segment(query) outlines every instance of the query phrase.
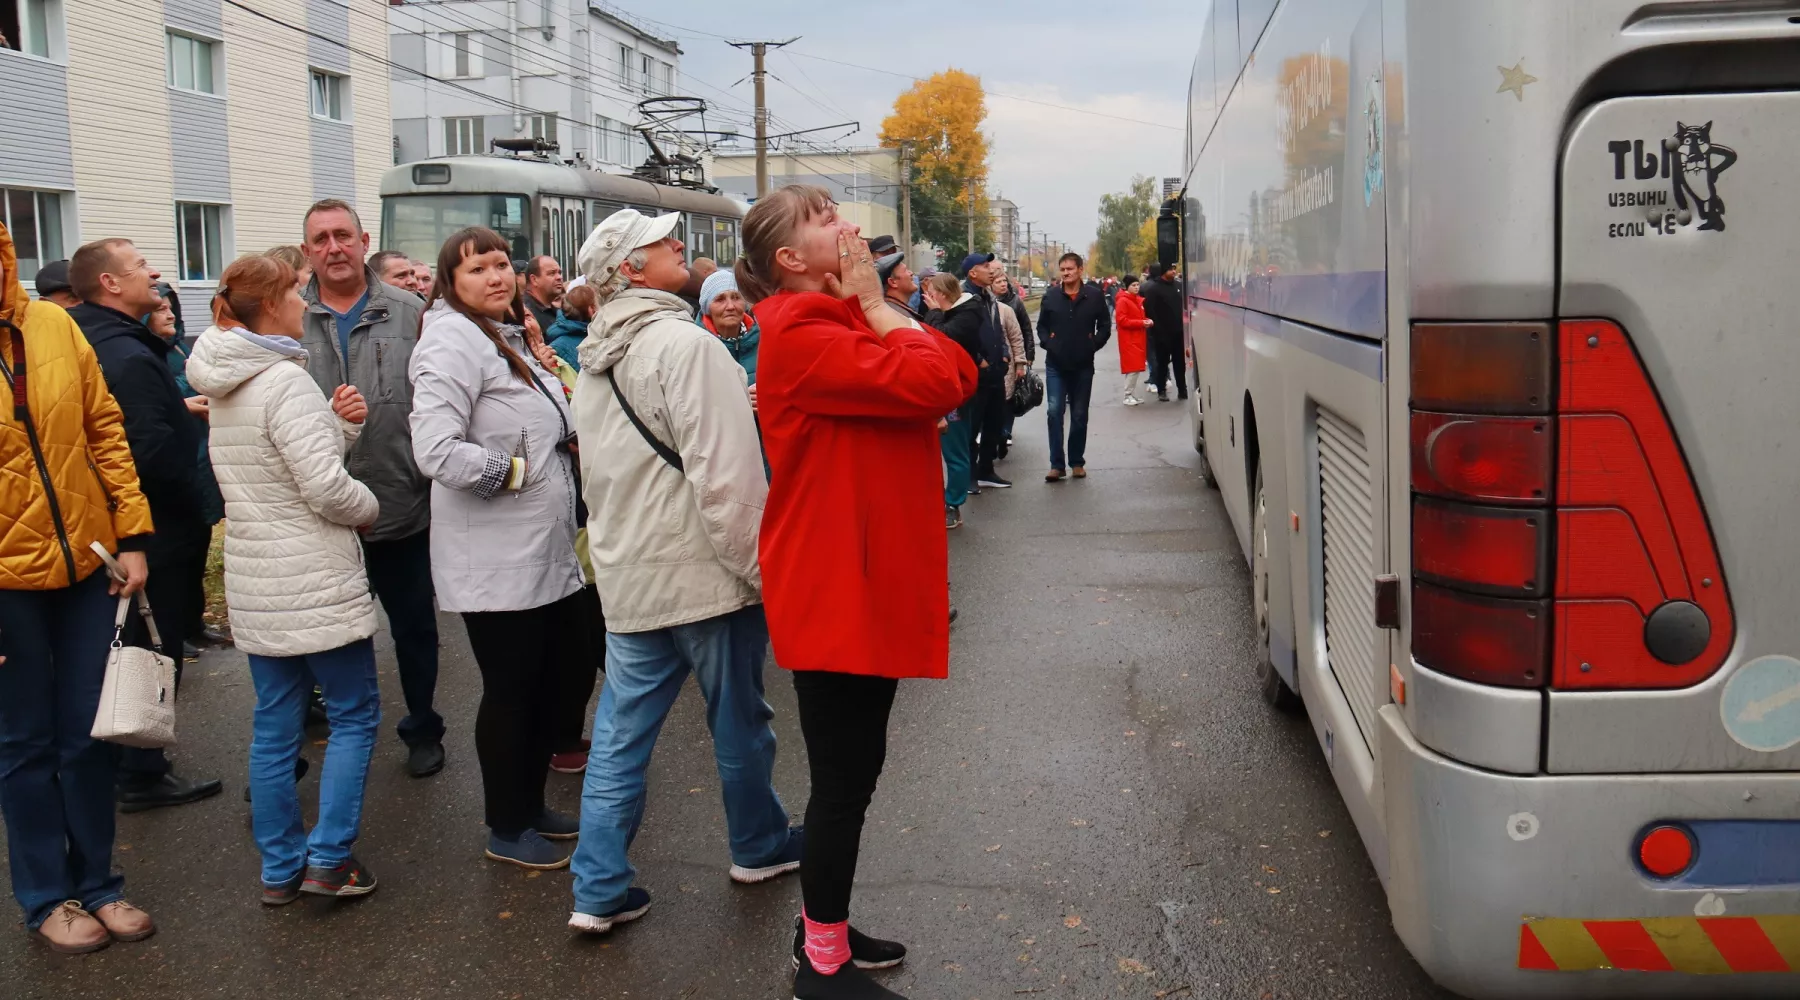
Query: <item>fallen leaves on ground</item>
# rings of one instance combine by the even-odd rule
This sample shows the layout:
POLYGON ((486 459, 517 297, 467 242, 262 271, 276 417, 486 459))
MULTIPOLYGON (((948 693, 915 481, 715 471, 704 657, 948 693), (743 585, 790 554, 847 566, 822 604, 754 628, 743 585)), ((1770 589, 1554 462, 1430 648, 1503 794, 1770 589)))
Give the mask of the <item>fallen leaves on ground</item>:
POLYGON ((1072 914, 1064 918, 1063 922, 1065 927, 1071 929, 1079 928, 1082 924, 1082 918, 1077 915, 1072 914))
POLYGON ((1148 976, 1153 974, 1152 970, 1140 961, 1131 958, 1120 956, 1118 960, 1118 968, 1121 973, 1136 975, 1148 976))

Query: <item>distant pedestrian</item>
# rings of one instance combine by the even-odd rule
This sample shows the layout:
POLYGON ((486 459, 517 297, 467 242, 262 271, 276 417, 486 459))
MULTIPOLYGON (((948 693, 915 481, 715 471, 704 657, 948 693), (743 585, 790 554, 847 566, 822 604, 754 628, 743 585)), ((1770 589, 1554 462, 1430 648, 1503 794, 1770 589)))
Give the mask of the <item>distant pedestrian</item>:
POLYGON ((708 257, 696 257, 688 267, 688 277, 677 294, 689 305, 696 318, 699 316, 699 300, 705 280, 718 271, 719 267, 716 261, 708 257))
POLYGON ((381 281, 392 287, 416 294, 416 282, 413 263, 406 254, 396 251, 389 250, 376 253, 369 260, 369 264, 381 281))
MULTIPOLYGON (((201 498, 200 515, 209 532, 224 518, 223 501, 210 461, 209 442, 209 399, 192 388, 186 377, 186 366, 192 347, 186 342, 178 293, 165 281, 155 285, 161 301, 146 321, 147 327, 170 346, 165 361, 182 396, 200 445, 196 457, 197 484, 201 498)), ((186 630, 188 641, 184 646, 187 660, 197 658, 196 646, 201 643, 223 644, 229 640, 225 634, 204 624, 206 560, 198 558, 188 566, 181 584, 187 591, 183 605, 193 616, 186 630)))
POLYGON ((140 941, 156 932, 151 919, 124 899, 123 876, 114 872, 116 746, 90 738, 103 684, 118 595, 139 592, 149 574, 145 550, 153 529, 149 505, 141 492, 119 405, 107 388, 92 349, 75 322, 57 304, 30 301, 18 276, 16 251, 9 230, 0 224, 0 364, 9 402, 0 421, 0 505, 11 525, 0 539, 0 801, 11 868, 11 889, 23 912, 25 927, 60 954, 97 951, 115 941, 140 941), (116 555, 127 580, 113 583, 92 543, 116 555))
POLYGON ((572 367, 578 367, 577 353, 582 343, 586 340, 593 317, 598 307, 598 301, 592 289, 584 286, 566 291, 557 319, 544 333, 545 340, 560 359, 572 367))
POLYGON ((1161 265, 1157 277, 1145 283, 1142 291, 1144 311, 1149 323, 1149 335, 1155 346, 1155 368, 1151 380, 1157 388, 1159 401, 1169 402, 1168 387, 1171 373, 1178 392, 1178 399, 1185 400, 1188 396, 1183 342, 1182 295, 1176 283, 1176 264, 1161 265))
POLYGON ((590 537, 590 553, 607 617, 606 680, 594 718, 591 753, 583 791, 580 840, 573 859, 574 903, 569 928, 599 934, 643 915, 652 903, 649 893, 636 885, 628 854, 643 814, 647 768, 664 721, 688 675, 694 675, 704 700, 721 782, 733 881, 763 882, 798 869, 802 842, 771 782, 777 745, 762 687, 767 636, 757 551, 767 485, 745 371, 716 336, 697 325, 679 292, 690 277, 681 242, 671 235, 678 218, 621 210, 599 225, 580 250, 580 264, 600 302, 591 338, 582 348, 576 419, 584 457, 584 492, 592 518, 607 530, 590 537))
POLYGON ((740 291, 732 271, 718 271, 706 279, 699 298, 699 323, 723 343, 745 373, 752 410, 756 409, 756 382, 758 349, 760 333, 755 316, 740 291))
POLYGON ((60 306, 66 310, 80 304, 80 298, 75 295, 69 282, 69 260, 58 260, 46 264, 38 270, 35 280, 35 287, 40 298, 60 306))
POLYGON ((1004 437, 1001 443, 1000 457, 1004 458, 1012 445, 1014 424, 1016 416, 1010 404, 1013 388, 1018 378, 1036 362, 1036 341, 1034 325, 1024 298, 1016 282, 1002 272, 994 282, 993 291, 1001 303, 1011 309, 1018 324, 1022 355, 1015 353, 1006 386, 1008 404, 1005 409, 1004 437))
POLYGON ((1082 257, 1070 251, 1059 260, 1059 283, 1048 290, 1040 305, 1038 336, 1045 353, 1047 415, 1051 470, 1044 476, 1047 482, 1061 482, 1070 471, 1076 479, 1086 477, 1085 456, 1089 408, 1094 372, 1094 357, 1111 337, 1109 313, 1100 286, 1084 281, 1082 257), (1070 416, 1065 454, 1064 411, 1070 416))
POLYGON ((380 504, 380 516, 361 536, 370 584, 387 615, 406 709, 397 733, 408 749, 407 772, 417 779, 437 774, 444 767, 444 722, 433 706, 439 666, 439 644, 432 578, 430 484, 415 463, 410 426, 412 395, 408 378, 410 358, 418 340, 422 313, 420 300, 383 284, 364 260, 370 241, 353 206, 331 198, 312 205, 303 220, 308 261, 316 274, 302 292, 309 304, 300 344, 308 352, 307 369, 328 399, 346 384, 362 392, 369 408, 367 420, 346 461, 350 474, 371 489, 380 504))
POLYGON ((433 282, 432 266, 428 263, 414 258, 411 263, 413 268, 413 285, 412 290, 423 299, 429 295, 433 282))
POLYGON ((565 291, 563 271, 555 258, 545 255, 530 258, 524 273, 524 303, 535 319, 540 330, 546 332, 555 324, 558 309, 565 291))
MULTIPOLYGON (((984 305, 947 272, 932 275, 923 287, 924 323, 942 333, 962 349, 979 374, 991 364, 984 356, 981 339, 984 305)), ((947 425, 940 434, 940 450, 945 469, 945 530, 953 530, 964 525, 963 509, 969 496, 975 489, 973 478, 973 438, 977 421, 980 394, 979 381, 977 390, 946 415, 947 425)))
POLYGON ((272 906, 290 903, 302 893, 353 898, 375 890, 375 876, 350 853, 360 831, 366 778, 381 719, 373 637, 378 625, 357 531, 377 521, 377 497, 345 469, 344 458, 367 418, 368 406, 355 386, 340 386, 329 403, 306 369, 307 354, 298 341, 306 308, 288 264, 270 257, 243 257, 225 268, 214 304, 214 326, 200 337, 188 366, 190 382, 210 399, 221 489, 230 508, 224 551, 224 582, 236 646, 246 654, 257 697, 249 752, 252 828, 261 856, 261 902, 272 906), (294 776, 304 737, 305 708, 316 682, 331 730, 321 773, 317 823, 307 836, 294 776))
MULTIPOLYGON (((68 312, 89 340, 109 388, 124 414, 124 430, 156 528, 145 549, 151 574, 146 588, 164 653, 175 661, 179 689, 185 645, 201 615, 194 603, 204 592, 193 584, 204 577, 211 532, 203 516, 204 494, 197 466, 201 439, 166 359, 172 347, 141 322, 161 305, 155 285, 160 276, 129 239, 105 239, 84 245, 71 257, 70 282, 83 303, 68 312)), ((162 749, 125 748, 120 751, 118 801, 122 811, 131 812, 192 803, 218 794, 223 785, 217 780, 189 780, 178 775, 162 749)), ((132 632, 147 645, 148 638, 134 621, 132 632)))
POLYGON ((313 264, 307 254, 301 247, 293 245, 279 245, 266 250, 263 255, 280 260, 294 269, 296 276, 296 285, 304 292, 311 285, 313 276, 313 264))
POLYGON ((963 288, 980 303, 982 359, 987 363, 981 366, 971 429, 975 492, 985 488, 1011 488, 1011 482, 999 475, 995 466, 1004 437, 1007 385, 1012 372, 1014 350, 1010 342, 1017 334, 1015 322, 1011 337, 1005 324, 1011 319, 1010 309, 1000 305, 990 290, 995 273, 993 253, 971 253, 963 262, 961 272, 964 278, 963 288))
POLYGON ((576 558, 577 494, 572 448, 573 424, 560 381, 529 355, 523 329, 509 321, 516 291, 505 237, 487 228, 473 227, 453 233, 440 252, 433 296, 410 366, 413 446, 419 466, 431 480, 431 566, 441 609, 461 614, 483 684, 475 735, 489 830, 486 857, 534 870, 566 867, 569 858, 548 841, 575 839, 579 829, 575 818, 549 810, 543 795, 556 735, 560 700, 580 670, 592 675, 594 654, 588 649, 581 575, 576 558))
POLYGON ((1149 322, 1145 316, 1143 302, 1137 293, 1139 282, 1135 275, 1127 274, 1121 280, 1115 303, 1115 320, 1118 337, 1118 349, 1122 373, 1126 378, 1124 404, 1130 406, 1140 405, 1141 401, 1136 394, 1137 386, 1144 373, 1145 340, 1149 322))
POLYGON ((761 542, 771 638, 778 664, 792 671, 811 777, 802 878, 803 913, 794 939, 795 1000, 889 1000, 899 995, 874 983, 859 967, 889 967, 903 961, 905 948, 856 933, 848 923, 864 819, 885 761, 889 718, 899 678, 947 676, 949 619, 947 542, 936 521, 940 467, 936 421, 971 395, 979 380, 974 364, 954 344, 888 305, 868 246, 821 187, 784 186, 758 201, 743 222, 746 252, 736 264, 739 283, 756 302, 764 328, 761 364, 762 416, 774 475, 761 542))

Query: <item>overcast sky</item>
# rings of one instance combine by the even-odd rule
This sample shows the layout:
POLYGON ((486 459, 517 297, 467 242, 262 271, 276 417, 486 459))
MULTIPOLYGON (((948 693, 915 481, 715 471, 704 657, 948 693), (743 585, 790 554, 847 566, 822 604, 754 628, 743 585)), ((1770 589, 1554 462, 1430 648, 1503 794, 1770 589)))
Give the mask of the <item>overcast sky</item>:
MULTIPOLYGON (((788 51, 770 56, 768 100, 778 132, 859 119, 862 131, 841 139, 844 145, 874 145, 895 97, 917 78, 952 66, 980 76, 988 93, 987 131, 992 145, 990 192, 1018 202, 1022 217, 1061 241, 1085 249, 1094 234, 1099 196, 1124 189, 1133 175, 1173 176, 1179 173, 1187 80, 1209 3, 1176 3, 1150 14, 1138 5, 1048 0, 961 5, 848 3, 833 5, 787 0, 686 0, 680 3, 610 0, 616 8, 668 28, 682 43, 687 92, 716 102, 723 114, 753 107, 750 52, 728 48, 722 38, 775 39, 802 36, 788 51)), ((825 132, 810 138, 827 143, 845 134, 825 132)))

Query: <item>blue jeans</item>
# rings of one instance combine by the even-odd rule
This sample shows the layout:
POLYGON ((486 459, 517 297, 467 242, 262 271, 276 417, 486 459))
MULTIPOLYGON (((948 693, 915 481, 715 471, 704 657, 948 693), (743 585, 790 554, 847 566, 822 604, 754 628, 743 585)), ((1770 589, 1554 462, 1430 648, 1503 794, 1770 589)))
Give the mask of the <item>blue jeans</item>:
POLYGON ((967 501, 972 469, 972 445, 971 438, 974 428, 974 406, 966 405, 957 410, 958 420, 950 421, 946 430, 940 437, 941 452, 946 468, 945 503, 947 507, 960 507, 967 501))
POLYGON ((1050 458, 1052 469, 1063 471, 1069 466, 1085 467, 1085 448, 1087 436, 1089 405, 1094 374, 1094 369, 1065 371, 1048 362, 1046 368, 1046 395, 1050 458), (1066 466, 1063 434, 1065 404, 1069 412, 1066 466))
POLYGON ((348 859, 359 833, 367 771, 381 721, 373 640, 364 639, 330 651, 289 657, 247 656, 257 697, 249 755, 253 834, 263 858, 262 879, 271 886, 290 882, 308 866, 335 867, 348 859), (305 835, 294 769, 302 746, 306 703, 315 681, 321 690, 331 730, 321 774, 318 819, 310 836, 305 835))
POLYGON ((106 573, 96 572, 72 587, 49 590, 0 590, 0 697, 0 807, 7 833, 12 888, 30 929, 36 929, 64 900, 77 899, 90 912, 123 897, 123 878, 111 870, 114 835, 114 787, 117 747, 89 737, 97 713, 117 600, 109 596, 106 573))
POLYGON ((659 732, 690 671, 694 674, 707 705, 707 723, 712 734, 734 864, 758 868, 780 854, 788 843, 788 815, 771 782, 777 742, 770 724, 774 712, 764 699, 763 665, 769 635, 762 605, 756 605, 722 616, 672 628, 631 634, 607 633, 605 679, 592 730, 592 747, 583 787, 580 839, 571 861, 576 911, 599 915, 621 905, 636 873, 626 855, 641 823, 645 801, 645 773, 659 732))

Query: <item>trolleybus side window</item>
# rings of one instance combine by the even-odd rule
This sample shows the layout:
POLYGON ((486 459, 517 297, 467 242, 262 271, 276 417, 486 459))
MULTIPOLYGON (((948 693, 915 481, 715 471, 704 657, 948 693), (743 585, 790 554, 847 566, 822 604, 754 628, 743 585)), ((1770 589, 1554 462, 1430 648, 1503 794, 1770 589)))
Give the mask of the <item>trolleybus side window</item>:
POLYGON ((738 255, 737 246, 737 221, 721 218, 715 220, 715 235, 714 258, 721 267, 728 267, 735 263, 738 255))
POLYGON ((710 216, 692 215, 686 218, 692 237, 692 256, 696 258, 701 257, 715 258, 713 235, 713 221, 710 216))

